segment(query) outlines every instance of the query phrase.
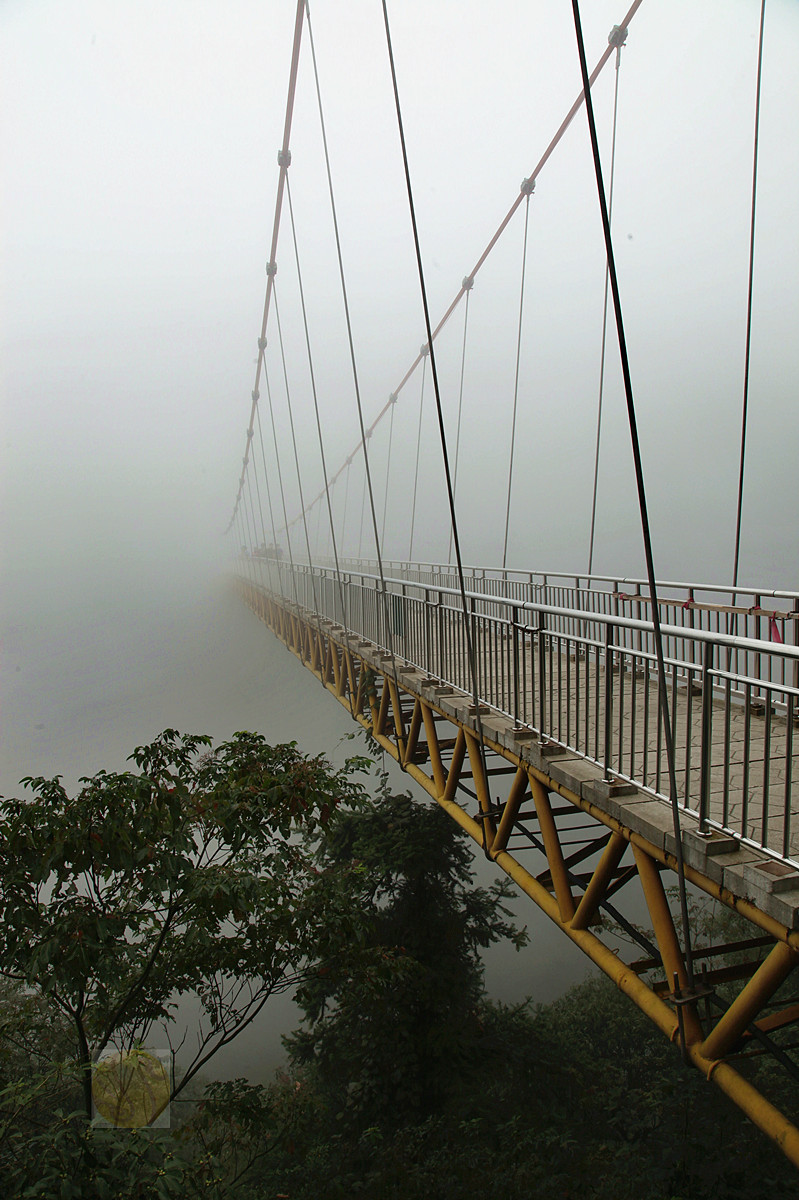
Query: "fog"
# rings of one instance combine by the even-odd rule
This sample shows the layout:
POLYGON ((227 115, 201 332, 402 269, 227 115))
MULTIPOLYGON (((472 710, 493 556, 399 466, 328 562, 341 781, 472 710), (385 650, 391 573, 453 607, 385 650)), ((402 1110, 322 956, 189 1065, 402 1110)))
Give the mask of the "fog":
MULTIPOLYGON (((6 0, 0 9, 2 206, 2 400, 3 732, 0 791, 13 794, 22 775, 61 772, 69 784, 101 767, 120 769, 131 749, 168 725, 221 738, 244 726, 338 756, 350 721, 238 602, 223 581, 235 544, 222 536, 234 506, 254 379, 293 27, 290 3, 128 0, 6 0)), ((644 1, 621 57, 613 228, 652 520, 656 568, 661 577, 728 583, 732 568, 745 333, 758 7, 754 0, 644 1)), ((540 4, 405 0, 389 8, 433 323, 459 288, 580 89, 570 4, 540 4)), ((530 218, 508 563, 519 567, 586 571, 604 279, 604 256, 585 120, 582 111, 536 183, 530 218)), ((425 338, 381 18, 377 3, 317 1, 312 14, 366 424, 393 392, 425 338)), ((797 437, 799 212, 799 11, 787 0, 768 0, 764 51, 747 466, 740 582, 799 589, 793 504, 797 437)), ((523 204, 478 277, 470 299, 457 516, 467 562, 497 564, 502 552, 521 271, 523 204)), ((335 472, 357 443, 356 413, 307 41, 300 60, 290 174, 327 464, 335 472)), ((603 423, 595 569, 609 573, 639 573, 642 555, 626 420, 611 321, 603 423)), ((322 484, 288 219, 279 242, 277 289, 306 498, 322 484)), ((547 998, 583 971, 583 959, 522 906, 535 931, 533 949, 510 961, 491 957, 489 983, 500 995, 547 998)), ((407 554, 421 377, 416 371, 395 407, 384 553, 407 554)), ((414 553, 423 560, 447 556, 441 454, 427 376, 414 553)), ((463 333, 462 305, 436 343, 448 436, 454 438, 463 333)), ((357 461, 332 494, 345 554, 357 551, 363 475, 357 461)), ((589 65, 597 60, 625 5, 595 0, 582 12, 589 65)), ((285 391, 272 318, 268 360, 282 460, 290 454, 285 391)), ((607 168, 613 101, 613 62, 594 87, 597 122, 607 168)), ((381 518, 388 448, 387 418, 370 441, 381 518)), ((288 516, 298 515, 296 475, 285 470, 288 516)), ((274 1048, 284 1009, 259 1033, 274 1048)))

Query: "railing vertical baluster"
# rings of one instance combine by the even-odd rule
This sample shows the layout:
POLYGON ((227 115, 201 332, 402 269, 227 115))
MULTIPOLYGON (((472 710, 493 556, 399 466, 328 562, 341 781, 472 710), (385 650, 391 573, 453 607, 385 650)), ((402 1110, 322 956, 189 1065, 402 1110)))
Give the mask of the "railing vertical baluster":
POLYGON ((699 833, 705 833, 708 827, 712 758, 712 693, 713 643, 705 642, 702 681, 702 716, 701 739, 700 796, 699 821, 699 833))
POLYGON ((613 656, 613 625, 608 621, 605 626, 605 679, 604 696, 605 700, 604 723, 604 764, 605 782, 611 782, 612 778, 611 767, 612 745, 612 678, 613 656))

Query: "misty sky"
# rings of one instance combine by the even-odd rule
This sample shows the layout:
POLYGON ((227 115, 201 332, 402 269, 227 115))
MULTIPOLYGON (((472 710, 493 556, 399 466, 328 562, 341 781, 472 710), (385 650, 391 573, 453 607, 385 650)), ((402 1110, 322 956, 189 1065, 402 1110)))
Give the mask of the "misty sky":
MULTIPOLYGON (((106 570, 121 556, 146 570, 176 561, 219 558, 240 470, 262 309, 294 15, 290 1, 4 0, 0 13, 2 52, 2 349, 4 558, 22 599, 41 562, 106 570)), ((614 229, 660 576, 728 581, 731 572, 743 366, 758 8, 756 0, 644 1, 622 56, 614 229)), ((402 0, 389 8, 434 322, 457 290, 580 88, 570 4, 402 0)), ((598 380, 604 254, 583 113, 537 183, 531 207, 509 560, 523 567, 585 569, 598 380)), ((367 422, 402 377, 424 337, 379 2, 316 0, 312 12, 367 422)), ((799 8, 788 0, 768 0, 766 27, 747 485, 741 580, 797 588, 795 509, 799 168, 799 8)), ((478 277, 472 298, 465 381, 459 505, 466 560, 497 563, 501 555, 519 296, 523 209, 478 277)), ((307 40, 298 81, 291 177, 326 449, 333 470, 357 440, 355 414, 307 40)), ((640 570, 640 540, 615 343, 610 341, 595 565, 607 572, 640 570)), ((287 220, 278 256, 278 294, 308 496, 320 482, 287 220)), ((397 404, 385 551, 404 556, 420 391, 417 374, 397 404)), ((431 558, 447 553, 441 468, 428 385, 417 554, 431 558)), ((460 309, 439 343, 443 401, 453 439, 462 328, 460 309)), ((592 0, 583 15, 589 64, 594 64, 626 5, 592 0)), ((612 62, 596 86, 595 103, 606 160, 609 148, 613 81, 612 62)), ((272 322, 270 368, 283 453, 288 453, 284 394, 272 322)), ((388 421, 372 441, 382 509, 388 421)), ((361 482, 352 469, 350 511, 360 508, 361 482)), ((286 475, 293 516, 296 484, 286 475)))

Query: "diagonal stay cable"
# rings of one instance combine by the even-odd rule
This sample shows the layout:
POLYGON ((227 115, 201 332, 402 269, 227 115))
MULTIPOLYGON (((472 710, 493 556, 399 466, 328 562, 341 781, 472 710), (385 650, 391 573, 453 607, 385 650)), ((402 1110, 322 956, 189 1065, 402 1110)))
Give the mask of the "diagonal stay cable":
MULTIPOLYGON (((592 575, 596 520, 602 415, 604 392, 609 298, 609 272, 606 264, 604 290, 600 361, 600 370, 594 469, 588 563, 587 574, 592 575)), ((612 222, 615 171, 619 83, 621 52, 627 36, 627 28, 615 26, 609 36, 609 44, 616 46, 615 80, 608 205, 608 219, 612 222)))
MULTIPOLYGON (((462 606, 469 671, 472 687, 475 721, 483 774, 487 786, 488 778, 473 640, 467 599, 446 437, 426 287, 418 231, 396 73, 386 0, 382 0, 383 15, 405 177, 423 310, 426 330, 439 431, 462 606)), ((488 856, 488 845, 485 832, 485 822, 481 821, 483 850, 488 856)))
POLYGON ((526 198, 521 276, 514 387, 508 477, 506 514, 503 549, 502 566, 503 572, 507 565, 507 553, 510 517, 515 440, 521 353, 527 254, 530 200, 536 182, 532 179, 525 179, 521 186, 521 192, 526 198))
POLYGON ((574 22, 594 164, 596 181, 614 309, 626 400, 652 611, 653 634, 658 670, 658 687, 668 768, 669 786, 676 846, 676 856, 688 984, 692 990, 694 985, 693 961, 680 826, 672 724, 665 670, 665 663, 647 507, 634 401, 614 253, 607 207, 593 106, 590 89, 578 0, 572 0, 574 22))
MULTIPOLYGON (((749 392, 754 264, 759 132, 761 99, 762 65, 766 0, 761 1, 756 91, 750 229, 748 292, 741 436, 733 576, 733 587, 737 586, 738 578, 741 532, 744 474, 749 392)), ((737 602, 734 596, 733 605, 737 602)))
POLYGON ((352 375, 365 468, 365 486, 368 492, 369 504, 381 587, 385 645, 390 656, 395 695, 398 690, 397 666, 389 612, 388 599, 374 495, 367 444, 371 432, 366 430, 354 344, 351 317, 344 270, 339 227, 333 187, 328 145, 309 3, 305 0, 305 7, 312 60, 332 219, 333 223, 340 280, 346 325, 352 375))

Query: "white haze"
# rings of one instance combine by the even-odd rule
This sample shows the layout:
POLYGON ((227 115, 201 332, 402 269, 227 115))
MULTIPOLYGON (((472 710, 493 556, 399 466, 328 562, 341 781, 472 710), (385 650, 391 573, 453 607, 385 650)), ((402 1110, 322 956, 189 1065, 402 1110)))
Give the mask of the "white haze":
MULTIPOLYGON (((123 767, 128 752, 167 725, 222 737, 244 726, 340 755, 347 717, 215 580, 234 547, 221 537, 231 512, 243 455, 263 301, 294 14, 287 1, 5 0, 0 8, 2 388, 3 744, 0 791, 13 792, 21 775, 62 772, 72 786, 80 774, 123 767)), ((758 8, 755 0, 644 0, 622 55, 614 230, 659 575, 727 582, 731 574, 743 368, 758 8)), ((389 5, 433 322, 458 289, 580 88, 570 3, 405 0, 389 5)), ((532 197, 509 561, 521 567, 586 570, 605 262, 583 112, 538 180, 532 197)), ((379 3, 316 1, 312 9, 366 421, 381 408, 425 340, 379 3)), ((793 496, 797 442, 799 212, 799 10, 786 0, 767 6, 742 583, 799 588, 793 496)), ((457 499, 466 559, 497 563, 503 537, 523 226, 521 208, 477 279, 471 302, 457 499)), ((335 470, 356 444, 356 416, 307 42, 300 63, 290 174, 328 464, 335 470)), ((620 378, 611 322, 599 493, 596 569, 625 575, 641 570, 640 536, 620 378)), ((285 211, 277 283, 307 497, 322 481, 285 211)), ((420 381, 418 371, 401 394, 395 416, 385 550, 393 558, 407 554, 420 381)), ((494 991, 547 997, 580 972, 583 961, 541 923, 536 952, 492 966, 494 991)), ((414 554, 433 559, 447 552, 440 455, 428 381, 414 554)), ((462 327, 459 309, 438 343, 446 420, 454 438, 462 327)), ((596 0, 582 5, 589 63, 595 62, 626 5, 596 0)), ((290 452, 274 316, 269 327, 269 361, 282 455, 290 452)), ((613 97, 612 62, 595 87, 595 103, 607 168, 613 97)), ((362 477, 353 465, 343 550, 357 550, 362 477)), ((379 516, 382 512, 388 422, 372 438, 379 516)), ((296 512, 296 479, 285 470, 290 517, 296 512)), ((333 496, 338 520, 343 513, 343 476, 333 496)))

